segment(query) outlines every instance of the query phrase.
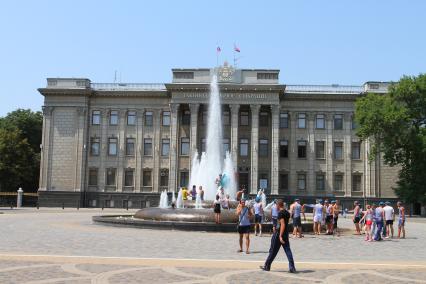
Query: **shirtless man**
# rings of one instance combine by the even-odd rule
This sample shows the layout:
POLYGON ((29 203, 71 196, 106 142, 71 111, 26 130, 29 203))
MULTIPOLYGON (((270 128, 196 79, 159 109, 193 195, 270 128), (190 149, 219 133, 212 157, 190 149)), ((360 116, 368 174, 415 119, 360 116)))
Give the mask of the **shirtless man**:
POLYGON ((401 238, 401 231, 402 233, 402 238, 405 238, 405 209, 402 205, 402 202, 398 201, 397 204, 397 206, 399 210, 398 227, 398 238, 401 238))
POLYGON ((294 203, 290 206, 290 215, 292 216, 293 222, 293 236, 301 238, 303 237, 302 232, 301 214, 302 215, 303 215, 305 221, 306 219, 304 212, 304 207, 300 204, 300 200, 299 199, 295 199, 294 203))
POLYGON ((333 215, 334 213, 333 220, 333 233, 336 233, 338 237, 339 235, 337 223, 338 221, 338 216, 340 212, 340 207, 339 209, 338 201, 336 200, 332 200, 331 203, 333 206, 333 215))
POLYGON ((334 214, 333 210, 334 208, 332 204, 330 204, 328 200, 325 200, 325 204, 324 204, 326 216, 325 222, 326 224, 326 234, 328 235, 332 235, 333 233, 333 220, 334 214))
POLYGON ((355 201, 354 204, 353 218, 353 222, 355 225, 355 234, 357 235, 361 235, 360 225, 359 224, 361 217, 361 211, 360 206, 358 201, 355 201))

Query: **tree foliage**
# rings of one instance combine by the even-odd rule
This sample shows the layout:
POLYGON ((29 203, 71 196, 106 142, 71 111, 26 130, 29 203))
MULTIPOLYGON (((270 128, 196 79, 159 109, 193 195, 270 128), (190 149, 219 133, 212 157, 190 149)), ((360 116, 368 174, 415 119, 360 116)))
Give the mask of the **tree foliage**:
POLYGON ((8 114, 6 117, 0 118, 0 191, 16 191, 20 186, 27 192, 32 192, 37 191, 39 175, 40 153, 40 149, 42 130, 42 123, 43 117, 41 112, 33 112, 30 110, 19 109, 8 114))
POLYGON ((357 100, 355 116, 359 127, 356 133, 363 139, 369 139, 373 142, 369 157, 373 159, 379 153, 383 153, 384 162, 392 166, 401 165, 401 170, 399 176, 399 180, 395 189, 396 194, 408 202, 415 202, 426 203, 426 75, 422 74, 416 77, 405 76, 391 86, 387 95, 371 93, 357 100))

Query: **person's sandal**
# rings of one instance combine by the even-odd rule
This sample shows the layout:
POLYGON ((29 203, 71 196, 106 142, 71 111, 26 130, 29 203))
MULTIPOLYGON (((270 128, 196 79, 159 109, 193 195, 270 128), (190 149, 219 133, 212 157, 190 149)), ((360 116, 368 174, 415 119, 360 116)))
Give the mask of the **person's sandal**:
POLYGON ((243 250, 239 250, 236 252, 240 253, 244 251, 243 250))
POLYGON ((250 252, 248 251, 246 251, 246 254, 250 254, 250 252))

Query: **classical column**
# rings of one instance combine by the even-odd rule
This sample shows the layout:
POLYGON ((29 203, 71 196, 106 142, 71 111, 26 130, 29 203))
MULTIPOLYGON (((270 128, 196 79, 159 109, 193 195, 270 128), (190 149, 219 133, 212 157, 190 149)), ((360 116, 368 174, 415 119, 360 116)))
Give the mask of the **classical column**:
POLYGON ((259 113, 260 105, 250 105, 251 109, 251 165, 251 178, 250 183, 251 181, 250 193, 255 194, 258 189, 258 149, 259 117, 259 113))
MULTIPOLYGON (((333 145, 333 114, 331 113, 327 113, 326 115, 325 113, 326 125, 326 130, 327 136, 325 149, 326 165, 326 180, 330 181, 326 184, 326 189, 325 189, 327 194, 332 194, 334 190, 334 168, 333 145)), ((348 177, 343 177, 346 178, 348 177)))
POLYGON ((178 146, 177 148, 178 142, 178 120, 179 104, 170 104, 171 117, 170 130, 170 154, 169 177, 169 191, 177 191, 177 158, 178 146))
POLYGON ((239 111, 240 105, 238 104, 234 104, 236 105, 229 105, 231 113, 231 156, 235 167, 234 169, 235 173, 238 166, 238 135, 239 115, 239 111))
POLYGON ((86 135, 87 135, 86 127, 87 115, 87 109, 84 107, 78 107, 77 110, 76 122, 75 143, 75 151, 76 159, 75 168, 74 191, 83 191, 87 186, 85 179, 86 167, 86 154, 88 150, 89 145, 86 145, 87 139, 86 135))
POLYGON ((308 165, 307 172, 307 194, 313 196, 316 191, 316 185, 315 162, 315 113, 309 111, 306 116, 307 121, 306 125, 307 129, 307 156, 307 161, 308 165))
POLYGON ((289 167, 290 168, 289 175, 289 191, 290 195, 297 195, 298 193, 297 171, 301 169, 295 167, 298 163, 297 150, 297 139, 296 135, 297 121, 297 112, 291 111, 288 118, 289 120, 290 135, 289 140, 289 151, 288 155, 290 164, 289 167))
POLYGON ((116 190, 117 192, 121 192, 123 191, 124 181, 124 168, 125 152, 126 138, 127 116, 127 111, 128 110, 124 109, 119 111, 118 138, 118 154, 116 157, 116 173, 117 177, 116 184, 116 190))
POLYGON ((198 120, 198 116, 199 104, 190 104, 190 111, 191 115, 190 120, 190 161, 189 159, 190 166, 190 170, 191 168, 192 159, 197 151, 197 136, 198 120))
POLYGON ((50 148, 51 141, 53 121, 52 112, 53 114, 54 107, 44 106, 42 107, 43 113, 43 133, 42 140, 41 155, 40 172, 39 189, 44 191, 48 190, 50 186, 48 183, 49 172, 50 158, 51 146, 50 148))
POLYGON ((271 194, 278 194, 279 180, 279 150, 278 152, 279 146, 279 123, 280 105, 271 105, 271 113, 272 117, 271 130, 272 131, 271 136, 271 174, 271 184, 270 186, 271 190, 271 194))
POLYGON ((154 110, 153 113, 153 123, 154 129, 153 138, 153 178, 152 180, 153 192, 159 192, 160 164, 160 155, 161 139, 160 135, 161 127, 161 109, 159 110, 154 110))
POLYGON ((141 192, 141 188, 142 184, 141 185, 142 173, 142 162, 143 151, 142 153, 143 145, 143 119, 145 110, 140 108, 137 112, 136 136, 136 146, 135 167, 135 192, 141 192))
MULTIPOLYGON (((346 183, 345 190, 345 196, 351 196, 352 190, 352 151, 351 124, 351 114, 347 112, 344 116, 344 123, 343 121, 344 129, 344 164, 346 180, 345 185, 346 183)), ((365 195, 365 190, 364 193, 365 195)))

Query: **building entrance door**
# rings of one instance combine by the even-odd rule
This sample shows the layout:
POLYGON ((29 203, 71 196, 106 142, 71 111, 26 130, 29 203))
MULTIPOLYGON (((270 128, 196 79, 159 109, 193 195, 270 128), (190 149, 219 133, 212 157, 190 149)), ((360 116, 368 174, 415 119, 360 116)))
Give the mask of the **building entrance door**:
POLYGON ((247 172, 240 172, 239 175, 239 188, 241 188, 243 187, 247 189, 247 192, 250 192, 249 183, 249 173, 247 172))

